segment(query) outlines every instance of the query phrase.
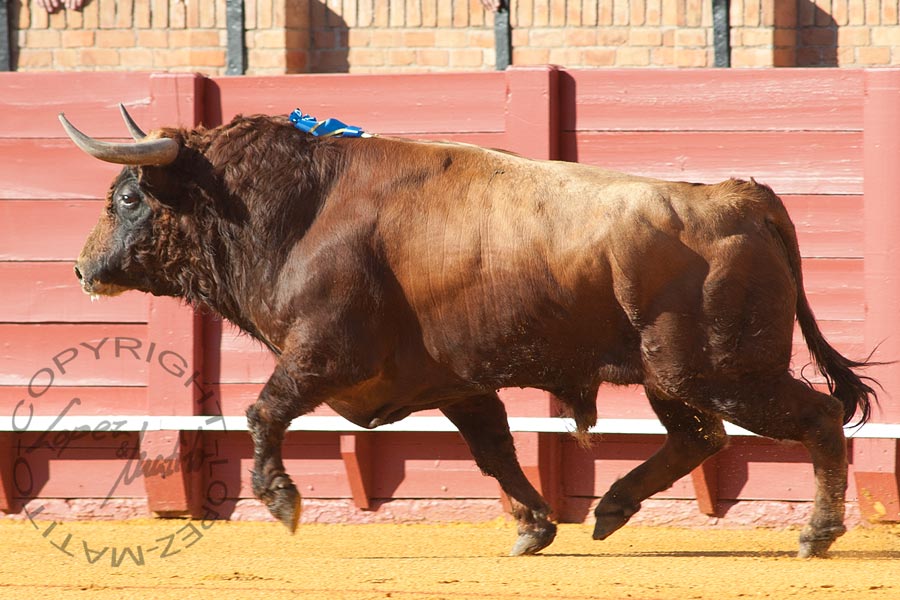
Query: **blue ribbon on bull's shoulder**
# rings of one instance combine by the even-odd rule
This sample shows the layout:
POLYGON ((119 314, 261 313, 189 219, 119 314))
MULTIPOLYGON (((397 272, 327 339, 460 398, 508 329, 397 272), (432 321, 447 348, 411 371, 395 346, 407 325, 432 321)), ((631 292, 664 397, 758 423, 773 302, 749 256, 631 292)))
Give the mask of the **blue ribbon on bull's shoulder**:
POLYGON ((301 109, 296 109, 290 113, 289 118, 290 122, 299 130, 317 137, 371 137, 371 135, 363 131, 360 127, 348 125, 337 119, 331 118, 321 121, 310 115, 302 113, 301 109))

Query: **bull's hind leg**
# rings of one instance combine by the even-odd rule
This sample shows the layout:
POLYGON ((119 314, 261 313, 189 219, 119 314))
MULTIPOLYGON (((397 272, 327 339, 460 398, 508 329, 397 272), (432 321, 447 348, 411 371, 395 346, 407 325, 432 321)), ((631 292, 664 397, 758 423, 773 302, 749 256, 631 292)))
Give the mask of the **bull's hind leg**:
POLYGON ((505 408, 496 394, 492 393, 467 399, 441 409, 458 429, 466 441, 477 464, 484 474, 494 477, 509 497, 512 508, 512 513, 518 524, 518 539, 509 555, 520 555, 533 554, 548 546, 556 536, 556 525, 549 520, 550 508, 524 475, 516 456, 512 435, 509 430, 505 408))
POLYGON ((642 500, 670 487, 679 479, 689 473, 706 459, 724 447, 727 439, 721 419, 708 413, 696 409, 680 401, 661 398, 648 388, 647 395, 653 409, 668 432, 667 438, 662 448, 647 460, 612 485, 595 509, 596 522, 593 537, 602 540, 624 525, 640 508, 642 500))
MULTIPOLYGON (((843 431, 843 406, 837 399, 814 390, 786 373, 776 384, 774 393, 760 397, 749 398, 746 391, 735 396, 744 400, 740 402, 729 402, 722 412, 726 419, 757 434, 775 439, 800 441, 810 453, 815 474, 816 492, 812 517, 800 536, 799 556, 804 558, 824 555, 835 540, 846 531, 844 524, 844 509, 847 480, 846 442, 843 431)), ((760 389, 749 385, 745 389, 760 389)))

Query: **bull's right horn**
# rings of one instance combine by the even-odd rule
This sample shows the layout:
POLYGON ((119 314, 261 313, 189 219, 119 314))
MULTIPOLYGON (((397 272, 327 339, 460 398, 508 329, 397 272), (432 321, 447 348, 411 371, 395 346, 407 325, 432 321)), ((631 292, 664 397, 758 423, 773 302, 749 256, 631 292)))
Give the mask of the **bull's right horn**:
POLYGON ((179 151, 179 143, 170 138, 161 138, 149 140, 144 140, 134 143, 116 143, 106 142, 94 139, 81 132, 68 121, 63 113, 59 113, 59 119, 67 134, 78 147, 95 158, 112 163, 129 165, 162 166, 170 164, 176 159, 179 151))

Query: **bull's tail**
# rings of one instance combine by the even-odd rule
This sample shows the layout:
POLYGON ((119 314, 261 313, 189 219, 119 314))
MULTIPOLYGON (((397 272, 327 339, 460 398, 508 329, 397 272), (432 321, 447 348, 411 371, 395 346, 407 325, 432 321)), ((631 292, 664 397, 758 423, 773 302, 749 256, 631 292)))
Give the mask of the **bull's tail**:
POLYGON ((801 266, 801 258, 795 229, 782 203, 767 186, 757 185, 773 196, 780 210, 770 216, 770 220, 783 244, 790 267, 797 286, 796 317, 816 367, 824 377, 831 395, 841 401, 844 407, 844 425, 848 424, 859 411, 858 425, 864 424, 871 415, 873 403, 877 406, 877 393, 867 382, 878 385, 873 378, 857 375, 853 370, 884 363, 878 363, 867 360, 853 361, 843 356, 828 343, 820 330, 804 290, 801 266))

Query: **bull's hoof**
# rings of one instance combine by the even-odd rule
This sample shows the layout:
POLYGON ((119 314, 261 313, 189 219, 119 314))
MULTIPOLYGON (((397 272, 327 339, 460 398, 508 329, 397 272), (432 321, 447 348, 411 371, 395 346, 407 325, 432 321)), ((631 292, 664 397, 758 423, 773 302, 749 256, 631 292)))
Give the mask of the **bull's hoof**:
POLYGON ((533 555, 550 545, 555 538, 557 530, 556 525, 548 522, 540 529, 531 529, 521 532, 509 555, 512 556, 533 555))
POLYGON ((828 554, 828 550, 837 538, 845 533, 847 529, 842 525, 826 528, 816 532, 805 530, 800 537, 800 544, 798 554, 798 558, 825 558, 828 554))
POLYGON ((833 542, 832 540, 813 540, 811 541, 801 541, 798 553, 798 558, 823 558, 827 556, 829 549, 833 542))
POLYGON ((301 496, 293 483, 282 478, 278 478, 275 484, 281 486, 269 491, 270 500, 266 504, 271 514, 293 533, 295 532, 301 515, 301 496))
POLYGON ((596 521, 592 537, 596 540, 604 540, 627 523, 630 519, 640 508, 640 504, 632 507, 626 507, 619 504, 615 501, 601 502, 595 512, 596 521))

